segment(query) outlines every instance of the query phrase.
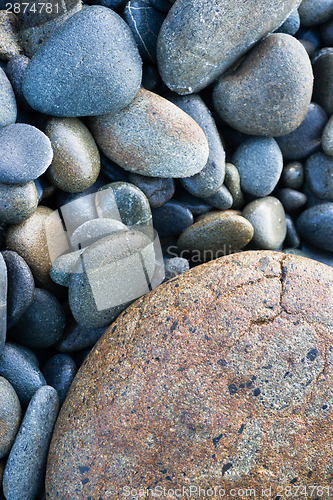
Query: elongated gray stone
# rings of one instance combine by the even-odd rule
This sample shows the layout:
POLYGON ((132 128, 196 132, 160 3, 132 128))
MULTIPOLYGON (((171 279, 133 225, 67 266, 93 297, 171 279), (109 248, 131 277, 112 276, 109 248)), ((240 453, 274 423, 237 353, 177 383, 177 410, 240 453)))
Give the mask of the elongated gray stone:
POLYGON ((5 496, 7 500, 34 500, 42 487, 46 465, 47 455, 53 429, 58 412, 59 406, 59 400, 57 392, 52 386, 44 386, 38 390, 31 400, 16 438, 7 461, 3 481, 3 487, 5 496))
POLYGON ((157 52, 160 73, 163 80, 170 89, 180 94, 187 94, 197 92, 211 83, 228 68, 255 43, 280 26, 287 18, 292 11, 299 6, 301 0, 248 0, 240 2, 233 0, 177 0, 169 12, 163 24, 158 37, 157 52))
POLYGON ((3 351, 5 343, 6 336, 7 322, 7 269, 6 264, 2 255, 0 253, 0 353, 3 351))

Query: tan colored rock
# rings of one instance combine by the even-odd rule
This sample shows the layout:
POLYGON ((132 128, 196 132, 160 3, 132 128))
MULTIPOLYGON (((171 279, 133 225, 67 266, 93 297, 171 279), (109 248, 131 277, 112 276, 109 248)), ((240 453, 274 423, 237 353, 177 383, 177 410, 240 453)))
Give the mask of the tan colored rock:
MULTIPOLYGON (((129 489, 180 488, 224 488, 228 495, 232 489, 239 489, 238 500, 249 498, 240 489, 254 488, 259 499, 262 489, 272 487, 272 500, 286 487, 294 484, 330 486, 333 458, 332 394, 333 372, 333 269, 314 261, 280 253, 262 251, 235 254, 198 267, 164 284, 129 307, 106 332, 81 367, 59 416, 49 454, 46 487, 47 498, 94 499, 140 498, 138 493, 128 496, 129 489)), ((179 499, 189 498, 181 493, 179 499)))

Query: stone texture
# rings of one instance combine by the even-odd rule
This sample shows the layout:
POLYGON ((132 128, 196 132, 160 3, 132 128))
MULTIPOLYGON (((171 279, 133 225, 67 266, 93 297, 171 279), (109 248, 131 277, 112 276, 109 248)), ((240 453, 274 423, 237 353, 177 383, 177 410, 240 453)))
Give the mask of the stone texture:
POLYGON ((19 29, 17 17, 13 12, 9 12, 5 10, 0 10, 0 59, 8 61, 14 56, 22 54, 23 50, 21 46, 19 35, 19 29))
POLYGON ((125 169, 135 173, 155 177, 187 177, 198 173, 205 167, 208 157, 208 143, 203 131, 192 118, 176 106, 158 95, 141 88, 134 101, 118 114, 95 117, 90 120, 91 129, 97 143, 104 154, 125 169))
POLYGON ((284 168, 281 176, 281 180, 284 185, 288 188, 293 189, 299 189, 302 187, 304 180, 304 169, 302 163, 298 162, 289 162, 284 168))
POLYGON ((301 4, 298 10, 299 12, 302 27, 310 27, 324 22, 329 20, 333 15, 333 0, 302 0, 301 4))
POLYGON ((32 181, 22 184, 0 184, 0 221, 9 224, 18 224, 29 218, 35 211, 38 205, 38 193, 34 182, 32 181))
POLYGON ((1 253, 0 256, 0 294, 1 292, 0 299, 0 354, 3 352, 5 344, 7 327, 7 304, 8 282, 8 273, 6 263, 1 253))
POLYGON ((333 203, 326 203, 328 202, 322 204, 313 206, 302 213, 297 221, 297 228, 300 234, 305 241, 316 247, 333 253, 333 234, 332 230, 333 224, 333 203))
POLYGON ((288 134, 297 128, 305 118, 310 104, 313 87, 313 76, 311 64, 308 54, 300 42, 290 35, 278 33, 270 35, 262 41, 248 54, 234 71, 221 77, 215 87, 213 97, 215 109, 224 121, 234 128, 249 135, 278 136, 288 134))
POLYGON ((43 373, 48 384, 56 389, 58 394, 59 400, 60 405, 62 405, 65 399, 70 386, 76 373, 76 365, 73 359, 69 355, 65 354, 58 354, 51 357, 43 367, 43 373))
POLYGON ((199 91, 211 83, 228 68, 253 45, 282 24, 293 10, 300 4, 300 0, 276 0, 269 2, 262 0, 250 0, 240 3, 233 0, 178 0, 169 12, 167 17, 163 24, 158 38, 157 53, 160 72, 163 80, 170 89, 180 94, 187 94, 199 91))
POLYGON ((333 47, 326 47, 317 52, 312 60, 314 76, 314 81, 313 100, 317 103, 330 115, 333 113, 333 47))
MULTIPOLYGON (((232 255, 193 269, 165 284, 127 309, 109 329, 85 361, 71 388, 56 425, 50 449, 46 482, 46 498, 107 498, 121 500, 127 498, 125 489, 186 488, 190 485, 207 489, 216 485, 226 490, 226 494, 236 488, 272 488, 271 499, 279 496, 278 487, 283 488, 297 479, 296 484, 330 486, 333 431, 330 417, 332 404, 333 354, 331 346, 333 307, 333 269, 316 262, 291 255, 269 252, 247 252, 232 255)), ((248 496, 239 494, 237 500, 245 500, 248 496)))
POLYGON ((4 377, 0 377, 0 419, 1 423, 0 434, 0 458, 4 457, 8 454, 13 443, 20 424, 21 414, 21 408, 19 400, 13 387, 4 377))
POLYGON ((316 197, 322 200, 333 201, 333 158, 322 152, 317 152, 309 157, 305 165, 305 174, 307 185, 316 197))
POLYGON ((137 186, 146 196, 150 204, 151 208, 157 208, 163 205, 173 197, 175 190, 175 181, 171 178, 167 178, 149 177, 131 173, 129 176, 129 181, 133 184, 137 186))
POLYGON ((13 87, 17 101, 21 108, 25 110, 32 111, 32 109, 24 97, 22 88, 23 76, 25 70, 30 60, 29 58, 23 55, 12 56, 7 64, 5 69, 7 77, 8 77, 13 87))
POLYGON ((17 116, 17 108, 15 96, 14 91, 11 84, 2 68, 0 68, 0 127, 3 127, 7 125, 14 124, 16 120, 17 116))
POLYGON ((333 119, 332 115, 326 124, 326 125, 323 131, 323 133, 321 139, 321 143, 323 151, 328 155, 333 156, 333 119))

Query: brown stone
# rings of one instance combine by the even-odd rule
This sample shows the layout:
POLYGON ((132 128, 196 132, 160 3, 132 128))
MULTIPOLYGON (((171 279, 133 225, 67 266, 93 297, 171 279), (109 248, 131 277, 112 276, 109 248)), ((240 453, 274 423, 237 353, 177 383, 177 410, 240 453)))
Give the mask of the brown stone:
MULTIPOLYGON (((129 307, 106 332, 81 367, 59 416, 49 454, 46 487, 47 499, 110 499, 141 498, 138 493, 129 496, 126 487, 136 489, 214 487, 224 488, 229 495, 231 489, 253 488, 260 499, 262 489, 272 487, 271 500, 281 495, 284 487, 296 485, 319 485, 325 488, 331 484, 333 459, 333 347, 333 270, 320 263, 296 256, 267 251, 255 251, 231 255, 198 267, 164 284, 129 307)), ((241 492, 233 498, 244 499, 249 497, 241 492)), ((189 498, 182 492, 178 498, 189 498)), ((194 493, 191 498, 203 498, 194 493)))

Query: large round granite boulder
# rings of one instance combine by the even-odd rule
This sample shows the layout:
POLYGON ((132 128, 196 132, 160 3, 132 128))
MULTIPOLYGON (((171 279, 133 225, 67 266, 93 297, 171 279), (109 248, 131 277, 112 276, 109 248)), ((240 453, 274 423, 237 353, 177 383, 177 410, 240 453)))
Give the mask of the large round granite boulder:
POLYGON ((314 261, 281 253, 261 251, 234 254, 198 267, 162 285, 127 308, 106 332, 85 361, 74 382, 58 419, 49 454, 46 487, 47 499, 140 499, 143 494, 163 498, 188 498, 191 486, 191 498, 203 498, 198 489, 216 488, 238 499, 249 498, 249 489, 253 487, 258 498, 266 488, 266 498, 285 498, 283 489, 318 485, 332 488, 328 494, 314 491, 313 498, 333 498, 333 269, 314 261))

